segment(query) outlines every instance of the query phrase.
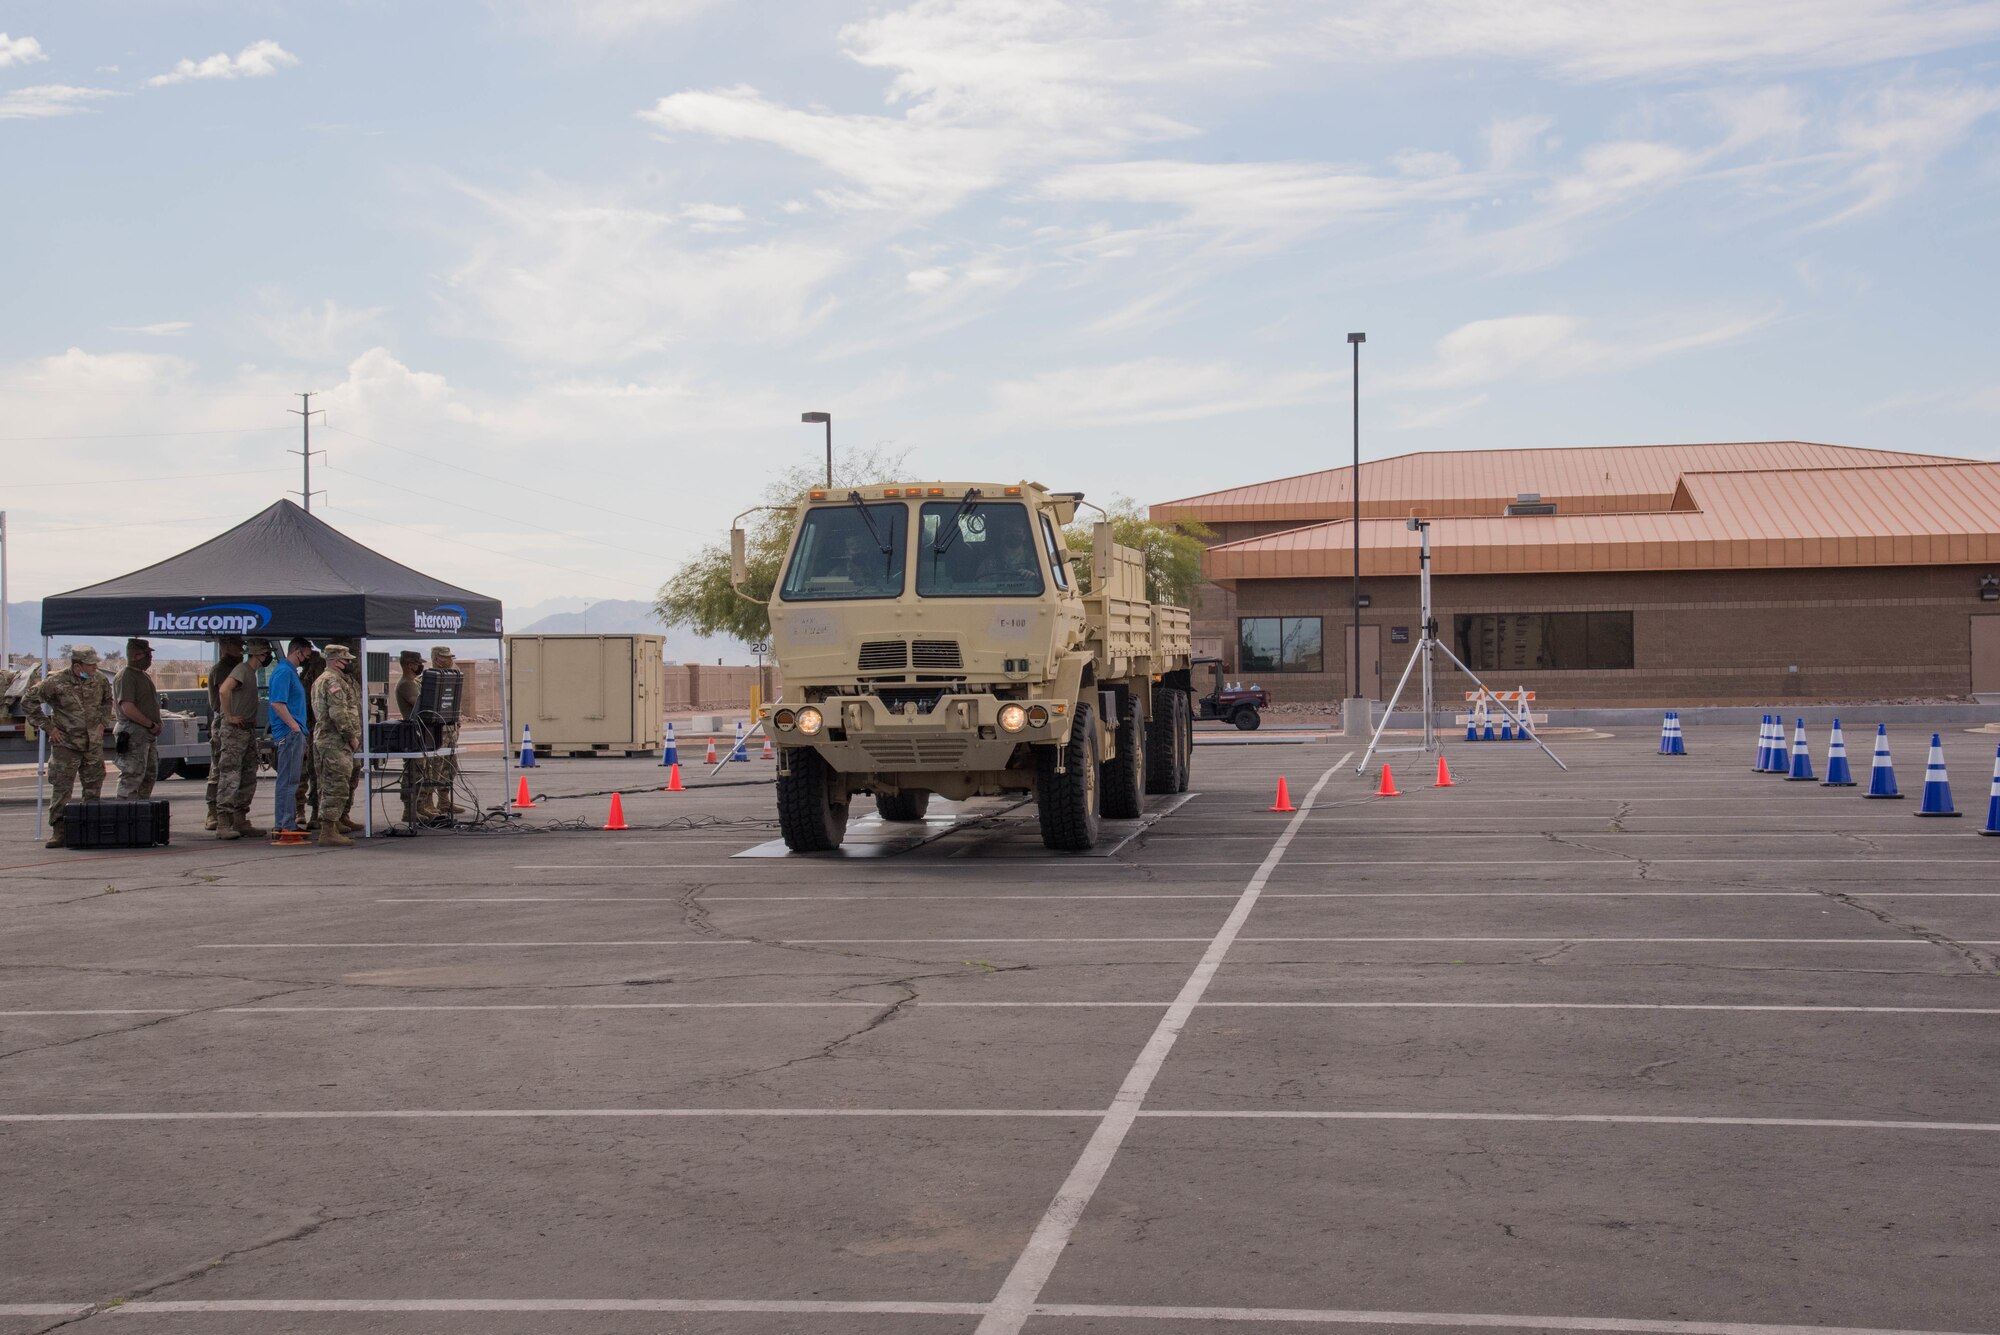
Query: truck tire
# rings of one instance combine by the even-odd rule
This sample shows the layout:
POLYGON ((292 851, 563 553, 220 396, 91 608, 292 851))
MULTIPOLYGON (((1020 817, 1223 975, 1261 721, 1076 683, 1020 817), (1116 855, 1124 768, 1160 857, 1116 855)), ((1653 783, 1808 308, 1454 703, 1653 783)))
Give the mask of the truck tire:
POLYGON ((1157 685, 1152 692, 1153 712, 1147 723, 1146 750, 1146 792, 1153 794, 1168 794, 1186 790, 1188 772, 1188 750, 1191 740, 1191 723, 1187 694, 1180 689, 1157 685))
POLYGON ((781 833, 788 848, 796 852, 824 852, 838 849, 844 837, 849 809, 846 800, 834 801, 835 785, 832 770, 817 752, 805 747, 788 750, 788 773, 781 772, 776 779, 776 797, 781 833))
POLYGON ((176 758, 159 759, 156 764, 156 782, 168 780, 180 771, 183 762, 176 758))
POLYGON ((1191 785, 1194 738, 1194 700, 1191 692, 1181 692, 1182 709, 1183 759, 1176 781, 1175 792, 1187 792, 1191 785))
POLYGON ((1144 729, 1140 716, 1137 697, 1128 694, 1120 698, 1115 737, 1116 755, 1102 765, 1100 810, 1106 819, 1134 819, 1142 816, 1145 786, 1144 729))
POLYGON ((1057 851, 1087 851, 1096 844, 1099 830, 1099 764, 1094 709, 1087 703, 1080 703, 1073 716, 1069 739, 1061 747, 1045 746, 1035 748, 1037 765, 1036 799, 1044 846, 1057 851), (1061 759, 1065 772, 1057 773, 1057 760, 1061 759))
POLYGON ((882 820, 895 822, 918 822, 925 818, 931 794, 927 790, 915 789, 906 789, 895 795, 877 794, 876 799, 877 812, 882 820))
POLYGON ((205 781, 209 777, 210 765, 207 761, 200 762, 184 759, 179 762, 179 773, 190 781, 199 782, 205 781))
POLYGON ((1242 705, 1235 710, 1231 720, 1238 729, 1244 731, 1255 731, 1261 726, 1261 715, 1255 707, 1250 705, 1242 705))

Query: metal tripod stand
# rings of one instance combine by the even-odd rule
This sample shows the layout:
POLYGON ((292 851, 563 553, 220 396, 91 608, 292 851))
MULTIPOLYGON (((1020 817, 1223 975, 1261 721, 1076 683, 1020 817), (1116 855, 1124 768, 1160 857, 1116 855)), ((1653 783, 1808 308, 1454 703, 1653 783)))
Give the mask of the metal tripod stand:
POLYGON ((1420 534, 1419 578, 1421 635, 1355 772, 1365 772, 1375 754, 1414 751, 1429 754, 1439 749, 1435 726, 1434 653, 1441 653, 1487 694, 1522 735, 1533 741, 1565 773, 1568 768, 1531 729, 1525 699, 1521 714, 1517 717, 1504 699, 1500 699, 1437 637, 1438 624, 1432 613, 1430 575, 1430 521, 1413 517, 1407 521, 1407 528, 1420 534), (1380 747, 1380 740, 1412 674, 1421 665, 1422 716, 1422 745, 1418 747, 1380 747))

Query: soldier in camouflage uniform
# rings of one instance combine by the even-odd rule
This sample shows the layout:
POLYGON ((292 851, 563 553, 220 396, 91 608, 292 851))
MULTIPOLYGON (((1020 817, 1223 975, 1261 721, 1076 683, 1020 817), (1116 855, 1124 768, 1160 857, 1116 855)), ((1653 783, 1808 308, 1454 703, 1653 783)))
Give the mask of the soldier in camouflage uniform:
POLYGON ((219 774, 216 803, 217 840, 262 836, 268 832, 250 823, 249 812, 255 798, 259 760, 259 743, 265 734, 266 709, 259 695, 258 672, 270 663, 275 650, 267 638, 248 640, 246 656, 217 690, 221 711, 212 725, 221 735, 216 751, 219 774))
POLYGON ((114 717, 110 684, 97 669, 99 654, 88 646, 72 649, 69 666, 28 689, 21 698, 26 717, 47 732, 50 749, 47 770, 49 786, 51 835, 45 846, 53 849, 64 845, 66 807, 79 777, 85 800, 100 799, 104 780, 103 730, 114 717))
POLYGON ((359 686, 344 669, 353 658, 353 651, 343 644, 324 647, 327 669, 313 685, 310 701, 314 718, 313 757, 320 802, 317 843, 330 846, 353 846, 342 827, 351 799, 355 756, 361 745, 362 715, 359 686))
POLYGON ((158 774, 157 740, 163 728, 157 687, 148 673, 154 659, 150 642, 135 637, 126 642, 127 665, 111 683, 116 713, 113 762, 120 774, 117 796, 121 799, 150 799, 158 774))
POLYGON ((210 762, 205 793, 206 805, 205 830, 217 829, 217 793, 221 775, 220 751, 221 741, 221 719, 220 686, 243 659, 243 637, 235 635, 225 635, 218 639, 218 658, 209 670, 206 683, 210 709, 209 730, 210 762))
MULTIPOLYGON (((456 802, 456 784, 457 772, 455 750, 459 734, 459 725, 455 722, 441 727, 437 750, 441 753, 426 761, 429 771, 429 791, 434 814, 445 816, 459 814, 466 809, 456 802)), ((456 670, 455 655, 449 645, 432 646, 430 667, 434 670, 456 670)))

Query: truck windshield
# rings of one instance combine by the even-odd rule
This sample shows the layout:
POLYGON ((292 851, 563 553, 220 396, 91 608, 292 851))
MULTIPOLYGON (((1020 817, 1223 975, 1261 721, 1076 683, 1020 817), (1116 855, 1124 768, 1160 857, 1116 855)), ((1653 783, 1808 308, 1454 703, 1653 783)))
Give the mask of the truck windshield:
POLYGON ((928 503, 921 507, 919 525, 917 592, 925 597, 1031 596, 1041 594, 1045 587, 1027 510, 1022 504, 977 502, 968 508, 962 501, 928 503))
POLYGON ((908 510, 905 505, 892 503, 816 507, 808 511, 801 523, 789 567, 779 592, 785 601, 895 598, 903 592, 908 510))

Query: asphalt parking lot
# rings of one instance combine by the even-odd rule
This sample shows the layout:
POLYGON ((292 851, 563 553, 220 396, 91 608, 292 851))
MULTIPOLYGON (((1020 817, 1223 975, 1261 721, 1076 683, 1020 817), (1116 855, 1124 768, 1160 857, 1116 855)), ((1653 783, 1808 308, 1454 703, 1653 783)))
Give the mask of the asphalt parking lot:
MULTIPOLYGON (((772 857, 769 789, 751 781, 668 796, 646 761, 547 763, 530 777, 547 800, 504 831, 379 840, 353 851, 214 843, 199 832, 200 788, 175 781, 177 845, 147 854, 44 853, 17 784, 0 807, 0 1335, 67 1327, 155 1332, 635 1332, 1145 1335, 1272 1328, 1676 1332, 1682 1335, 2000 1331, 2000 839, 1979 838, 1996 737, 1946 733, 1960 820, 1915 820, 1924 738, 1896 736, 1900 803, 1750 773, 1751 735, 1691 729, 1688 758, 1655 756, 1656 731, 1556 736, 1567 774, 1525 744, 1450 747, 1458 787, 1432 789, 1430 766, 1395 756, 1403 797, 1380 799, 1343 741, 1201 746, 1192 797, 1162 800, 1087 857, 1045 853, 1028 807, 974 803, 905 848, 860 821, 852 858, 772 857), (599 824, 616 786, 632 831, 555 827, 599 824), (1279 775, 1306 811, 1266 812, 1279 775)), ((1867 731, 1849 740, 1865 786, 1867 731)))

